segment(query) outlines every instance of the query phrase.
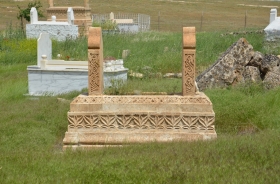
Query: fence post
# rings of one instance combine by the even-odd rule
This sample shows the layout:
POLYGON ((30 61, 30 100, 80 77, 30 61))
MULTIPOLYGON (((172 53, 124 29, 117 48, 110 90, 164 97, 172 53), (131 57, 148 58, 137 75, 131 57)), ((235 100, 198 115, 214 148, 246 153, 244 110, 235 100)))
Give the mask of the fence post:
POLYGON ((204 12, 202 10, 201 18, 200 31, 201 32, 202 31, 202 27, 203 21, 204 12))
POLYGON ((247 11, 246 9, 245 16, 245 23, 244 27, 246 30, 247 24, 247 11))
POLYGON ((160 31, 160 10, 158 13, 158 31, 160 31))

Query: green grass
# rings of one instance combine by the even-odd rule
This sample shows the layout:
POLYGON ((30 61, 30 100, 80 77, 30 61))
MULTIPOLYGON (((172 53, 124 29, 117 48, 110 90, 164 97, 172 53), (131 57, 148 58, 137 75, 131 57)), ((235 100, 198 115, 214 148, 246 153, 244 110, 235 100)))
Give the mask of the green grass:
MULTIPOLYGON (((136 145, 120 148, 107 148, 98 150, 55 153, 35 151, 22 154, 21 152, 8 155, 4 158, 6 165, 2 167, 2 175, 7 183, 56 183, 60 182, 65 183, 241 183, 279 183, 279 178, 276 173, 279 171, 279 158, 277 158, 277 149, 272 149, 280 146, 278 141, 262 134, 246 137, 236 137, 228 138, 222 137, 218 140, 206 144, 202 142, 188 143, 179 143, 166 144, 154 143, 142 145, 136 145), (12 165, 20 162, 24 162, 28 164, 19 166, 15 169, 12 165), (264 140, 268 144, 261 144, 264 140), (6 172, 9 168, 10 173, 6 172)), ((270 131, 269 133, 276 137, 278 132, 270 131)))
MULTIPOLYGON (((8 60, 0 60, 0 179, 1 183, 280 183, 280 159, 279 151, 280 143, 280 94, 280 88, 272 90, 265 90, 261 84, 241 85, 224 89, 213 89, 204 91, 212 102, 216 117, 215 123, 218 140, 208 141, 136 144, 122 147, 116 147, 79 151, 62 151, 62 140, 67 129, 67 113, 71 100, 80 93, 79 91, 52 97, 34 97, 24 96, 28 91, 27 74, 26 65, 36 64, 36 56, 32 55, 35 49, 26 50, 25 55, 34 59, 32 60, 24 60, 22 55, 17 55, 22 48, 13 45, 35 44, 33 40, 17 39, 9 38, 9 44, 0 41, 1 48, 5 47, 6 50, 1 50, 2 57, 10 49, 14 56, 5 56, 8 60), (65 102, 58 101, 57 98, 64 98, 65 102), (22 60, 12 60, 17 56, 22 60)), ((157 72, 179 72, 181 65, 181 34, 175 33, 165 33, 149 32, 133 35, 104 35, 104 55, 119 58, 123 49, 128 49, 132 52, 125 60, 125 66, 133 70, 150 74, 157 72), (144 70, 143 66, 150 66, 149 70, 144 70)), ((197 34, 197 70, 204 69, 216 60, 220 54, 241 37, 245 36, 255 49, 267 53, 276 51, 263 43, 263 36, 258 34, 221 36, 220 32, 197 34)), ((122 85, 115 80, 115 86, 106 90, 106 94, 124 94, 128 92, 158 92, 177 93, 181 91, 181 79, 166 79, 159 77, 146 77, 140 79, 129 78, 127 83, 122 85)), ((84 61, 87 55, 86 38, 82 38, 76 41, 53 42, 53 56, 59 54, 84 61)))

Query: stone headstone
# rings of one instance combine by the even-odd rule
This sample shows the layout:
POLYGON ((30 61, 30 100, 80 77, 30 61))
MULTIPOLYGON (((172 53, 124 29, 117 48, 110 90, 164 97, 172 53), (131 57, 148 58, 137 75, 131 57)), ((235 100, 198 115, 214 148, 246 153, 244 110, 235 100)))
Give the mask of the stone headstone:
POLYGON ((276 19, 277 15, 277 9, 273 8, 275 9, 271 9, 270 14, 270 23, 271 23, 276 19))
POLYGON ((42 55, 46 55, 47 59, 46 57, 47 60, 52 60, 52 43, 48 33, 41 33, 37 41, 37 65, 39 68, 41 64, 42 55))
POLYGON ((124 59, 130 54, 130 50, 123 50, 122 55, 122 59, 124 59))
POLYGON ((35 7, 32 7, 30 11, 30 20, 31 24, 35 24, 33 23, 38 22, 38 13, 35 7))
POLYGON ((74 24, 74 15, 73 8, 71 7, 69 7, 67 11, 67 19, 69 24, 72 25, 74 24))

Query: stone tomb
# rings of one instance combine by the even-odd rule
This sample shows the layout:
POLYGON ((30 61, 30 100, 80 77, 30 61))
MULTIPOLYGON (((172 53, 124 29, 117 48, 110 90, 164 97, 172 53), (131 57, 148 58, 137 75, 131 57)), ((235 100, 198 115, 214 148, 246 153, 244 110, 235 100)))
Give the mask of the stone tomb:
POLYGON ((280 19, 277 15, 277 10, 278 9, 275 8, 271 9, 270 14, 270 22, 268 26, 264 29, 265 35, 266 42, 267 41, 275 41, 279 39, 280 39, 280 19))
POLYGON ((67 20, 64 22, 57 22, 55 16, 52 16, 52 21, 38 21, 38 13, 36 9, 37 8, 32 7, 30 11, 30 24, 26 24, 26 34, 27 38, 30 38, 37 39, 41 33, 46 32, 44 33, 49 33, 51 38, 59 41, 63 41, 67 39, 76 39, 78 36, 78 26, 73 24, 74 20, 74 15, 73 10, 71 7, 67 8, 67 20))
MULTIPOLYGON (((72 7, 75 15, 74 25, 78 25, 80 35, 87 34, 88 32, 88 28, 92 25, 91 14, 91 9, 89 6, 89 0, 84 0, 84 6, 76 6, 72 7)), ((58 22, 63 21, 67 21, 65 18, 67 14, 67 7, 55 7, 54 4, 53 0, 48 0, 49 6, 50 7, 45 10, 47 10, 47 14, 48 20, 51 20, 51 18, 54 14, 57 18, 57 20, 58 22)))
MULTIPOLYGON (((46 95, 56 95, 73 91, 79 91, 84 88, 88 87, 88 61, 72 61, 56 60, 52 59, 52 42, 48 33, 41 33, 37 42, 37 65, 32 65, 27 67, 28 73, 28 87, 29 95, 39 96, 46 95)), ((113 60, 103 63, 104 67, 103 73, 104 83, 104 87, 108 87, 112 86, 112 80, 127 81, 127 75, 128 69, 123 67, 123 60, 113 60)))
POLYGON ((102 37, 101 28, 90 28, 88 42, 88 59, 89 63, 88 82, 88 95, 80 95, 71 102, 68 114, 68 128, 63 141, 64 149, 70 147, 75 148, 79 147, 83 148, 90 147, 109 146, 156 141, 160 142, 175 141, 181 141, 204 140, 213 139, 217 137, 214 124, 215 116, 210 99, 204 93, 196 91, 195 82, 195 51, 196 44, 195 31, 195 27, 187 27, 183 29, 183 54, 182 71, 183 75, 182 80, 183 90, 181 95, 149 95, 151 96, 139 95, 131 96, 127 95, 119 96, 113 96, 103 95, 103 89, 102 66, 103 58, 102 37))

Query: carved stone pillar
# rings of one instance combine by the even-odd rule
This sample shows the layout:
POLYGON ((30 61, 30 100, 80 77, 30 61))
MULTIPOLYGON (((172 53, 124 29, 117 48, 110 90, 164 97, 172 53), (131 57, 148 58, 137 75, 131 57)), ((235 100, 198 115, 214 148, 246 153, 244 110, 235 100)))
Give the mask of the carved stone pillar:
POLYGON ((103 93, 103 50, 102 31, 100 27, 95 28, 91 27, 89 28, 88 43, 88 91, 89 95, 102 95, 103 93))
POLYGON ((53 1, 54 0, 48 0, 49 4, 49 7, 53 7, 54 6, 53 1))
POLYGON ((84 6, 85 8, 89 8, 89 0, 84 0, 84 6))
POLYGON ((182 74, 182 87, 183 93, 182 91, 183 96, 190 95, 195 95, 195 60, 196 44, 195 27, 184 27, 183 30, 183 51, 182 74))

